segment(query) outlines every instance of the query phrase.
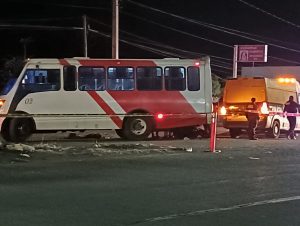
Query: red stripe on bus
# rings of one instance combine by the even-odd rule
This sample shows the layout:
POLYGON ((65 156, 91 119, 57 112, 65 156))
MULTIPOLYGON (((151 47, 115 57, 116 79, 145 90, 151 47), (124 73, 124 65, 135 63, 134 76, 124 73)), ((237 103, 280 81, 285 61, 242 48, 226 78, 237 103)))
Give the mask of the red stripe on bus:
POLYGON ((195 125, 199 125, 203 124, 203 115, 198 114, 198 113, 183 95, 178 91, 138 91, 135 90, 131 91, 107 91, 112 97, 121 107, 126 113, 137 111, 146 112, 152 115, 156 115, 157 113, 168 114, 176 114, 181 116, 179 117, 167 117, 163 120, 156 124, 157 128, 169 128, 190 126, 195 125))
POLYGON ((59 59, 60 64, 63 65, 70 65, 68 61, 64 59, 59 59))
POLYGON ((88 93, 94 100, 105 112, 111 119, 119 128, 122 128, 122 119, 121 121, 120 117, 116 116, 115 113, 110 107, 96 92, 97 91, 88 91, 88 93))

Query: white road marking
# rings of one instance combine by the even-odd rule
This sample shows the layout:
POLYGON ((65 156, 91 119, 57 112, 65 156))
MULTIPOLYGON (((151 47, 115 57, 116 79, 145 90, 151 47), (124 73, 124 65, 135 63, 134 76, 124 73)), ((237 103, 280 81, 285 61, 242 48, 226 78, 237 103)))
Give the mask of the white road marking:
POLYGON ((212 213, 226 211, 235 210, 235 209, 252 207, 256 206, 260 206, 269 204, 273 204, 287 202, 291 201, 300 200, 300 196, 292 196, 290 197, 282 198, 266 200, 249 203, 240 204, 228 207, 215 208, 203 210, 194 211, 185 213, 182 213, 169 215, 158 217, 150 218, 136 222, 130 225, 134 225, 149 222, 153 222, 160 221, 169 220, 181 217, 190 216, 202 215, 206 213, 212 213))

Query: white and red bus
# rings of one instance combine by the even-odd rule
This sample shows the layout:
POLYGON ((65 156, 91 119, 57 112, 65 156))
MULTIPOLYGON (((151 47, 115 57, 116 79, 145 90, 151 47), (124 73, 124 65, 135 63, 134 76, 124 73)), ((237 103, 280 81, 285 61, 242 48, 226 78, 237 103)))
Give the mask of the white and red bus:
POLYGON ((30 59, 13 85, 9 83, 0 96, 0 125, 2 137, 8 141, 18 142, 23 141, 34 132, 45 131, 79 131, 95 129, 114 129, 119 136, 129 139, 140 140, 147 138, 151 132, 165 130, 172 131, 176 137, 185 136, 192 132, 197 127, 207 125, 210 121, 210 114, 212 110, 212 84, 209 57, 197 60, 169 59, 99 59, 81 58, 59 59, 30 59))

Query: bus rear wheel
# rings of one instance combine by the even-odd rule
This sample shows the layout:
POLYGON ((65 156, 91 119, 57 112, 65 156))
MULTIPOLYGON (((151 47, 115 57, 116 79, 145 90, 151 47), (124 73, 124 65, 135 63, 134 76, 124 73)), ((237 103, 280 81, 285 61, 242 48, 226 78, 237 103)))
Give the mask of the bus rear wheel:
POLYGON ((124 133, 123 129, 116 129, 115 131, 117 135, 121 138, 124 138, 124 133))
POLYGON ((200 136, 200 131, 195 127, 183 127, 181 128, 177 128, 172 130, 173 132, 174 138, 177 139, 184 139, 186 137, 190 139, 194 139, 198 137, 199 134, 200 136))
POLYGON ((32 134, 33 130, 33 124, 32 119, 28 118, 12 118, 9 124, 9 133, 10 141, 15 142, 22 142, 24 141, 32 134))
POLYGON ((143 140, 147 138, 150 134, 152 131, 152 121, 150 117, 136 116, 131 117, 125 118, 124 125, 123 133, 124 137, 130 140, 143 140))

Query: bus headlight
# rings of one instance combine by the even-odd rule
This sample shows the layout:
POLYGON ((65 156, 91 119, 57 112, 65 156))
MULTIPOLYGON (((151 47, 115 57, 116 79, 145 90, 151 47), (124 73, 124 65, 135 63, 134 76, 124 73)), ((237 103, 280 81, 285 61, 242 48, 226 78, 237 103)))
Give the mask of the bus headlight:
POLYGON ((6 100, 0 99, 0 108, 4 105, 5 101, 6 100))

